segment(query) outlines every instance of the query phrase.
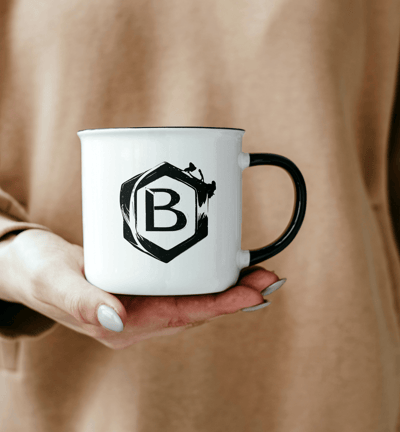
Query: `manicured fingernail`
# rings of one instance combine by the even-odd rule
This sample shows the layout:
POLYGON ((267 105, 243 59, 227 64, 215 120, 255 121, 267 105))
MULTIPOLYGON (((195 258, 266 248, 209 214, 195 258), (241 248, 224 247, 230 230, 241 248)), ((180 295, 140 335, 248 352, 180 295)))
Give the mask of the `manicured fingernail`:
POLYGON ((265 296, 270 294, 278 289, 285 283, 287 279, 285 278, 283 278, 272 284, 266 288, 261 292, 261 295, 265 296))
POLYGON ((118 314, 111 307, 104 305, 100 305, 98 309, 97 315, 100 323, 104 327, 109 330, 117 332, 122 332, 124 327, 122 322, 118 314))
POLYGON ((265 300, 263 303, 254 306, 241 309, 241 311, 247 312, 254 311, 261 309, 271 304, 270 302, 265 300))

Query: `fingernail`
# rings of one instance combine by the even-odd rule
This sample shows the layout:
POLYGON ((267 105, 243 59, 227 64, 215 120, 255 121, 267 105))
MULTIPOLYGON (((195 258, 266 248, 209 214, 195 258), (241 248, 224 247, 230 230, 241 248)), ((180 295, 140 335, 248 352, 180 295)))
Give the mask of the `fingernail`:
POLYGON ((254 311, 261 309, 271 304, 269 301, 264 300, 264 302, 258 305, 241 309, 241 311, 247 312, 254 311))
POLYGON ((287 280, 286 278, 283 278, 272 284, 266 288, 261 292, 261 295, 265 296, 270 294, 280 288, 287 280))
POLYGON ((98 309, 97 315, 100 323, 104 327, 109 330, 117 332, 122 332, 123 328, 123 324, 118 314, 111 307, 104 305, 100 305, 98 309))

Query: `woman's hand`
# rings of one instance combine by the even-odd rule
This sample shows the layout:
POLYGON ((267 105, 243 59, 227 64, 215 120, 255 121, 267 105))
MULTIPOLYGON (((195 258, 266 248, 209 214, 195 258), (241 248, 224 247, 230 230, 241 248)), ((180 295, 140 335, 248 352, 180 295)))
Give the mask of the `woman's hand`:
MULTIPOLYGON (((223 292, 214 294, 178 296, 141 296, 112 294, 104 291, 89 283, 84 276, 83 248, 68 242, 56 234, 44 230, 29 229, 0 242, 0 299, 22 304, 76 331, 92 337, 111 349, 122 349, 140 341, 152 337, 175 334, 189 327, 196 326, 222 315, 234 313, 243 308, 263 303, 262 290, 279 279, 275 274, 260 267, 245 269, 242 273, 237 285, 223 292), (102 305, 110 306, 119 316, 123 325, 123 331, 111 331, 101 325, 98 318, 98 308, 102 305)), ((115 324, 121 324, 117 317, 115 324)))

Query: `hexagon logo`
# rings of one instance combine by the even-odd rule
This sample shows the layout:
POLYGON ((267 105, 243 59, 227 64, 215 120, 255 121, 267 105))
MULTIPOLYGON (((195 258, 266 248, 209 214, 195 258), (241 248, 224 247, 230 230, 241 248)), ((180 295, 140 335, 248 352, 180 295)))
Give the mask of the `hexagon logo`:
POLYGON ((136 175, 122 184, 120 194, 120 204, 123 220, 123 236, 135 248, 165 263, 169 262, 196 244, 208 235, 208 217, 209 199, 214 195, 216 188, 216 182, 205 183, 202 171, 198 169, 200 179, 192 174, 197 169, 191 161, 186 169, 181 169, 167 162, 164 162, 154 167, 136 175))

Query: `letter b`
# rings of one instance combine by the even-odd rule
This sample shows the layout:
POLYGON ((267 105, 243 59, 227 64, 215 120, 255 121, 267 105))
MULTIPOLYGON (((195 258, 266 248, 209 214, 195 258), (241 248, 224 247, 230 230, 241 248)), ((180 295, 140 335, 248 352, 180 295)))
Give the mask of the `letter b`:
POLYGON ((160 188, 146 189, 145 196, 146 218, 146 231, 177 231, 182 229, 186 226, 187 222, 186 217, 184 213, 178 210, 171 208, 175 205, 180 201, 180 195, 175 191, 170 189, 160 188), (154 211, 157 210, 172 211, 177 217, 177 221, 173 226, 169 227, 155 227, 154 222, 154 211), (154 206, 154 192, 164 192, 169 194, 171 198, 170 202, 165 205, 161 206, 154 206))

